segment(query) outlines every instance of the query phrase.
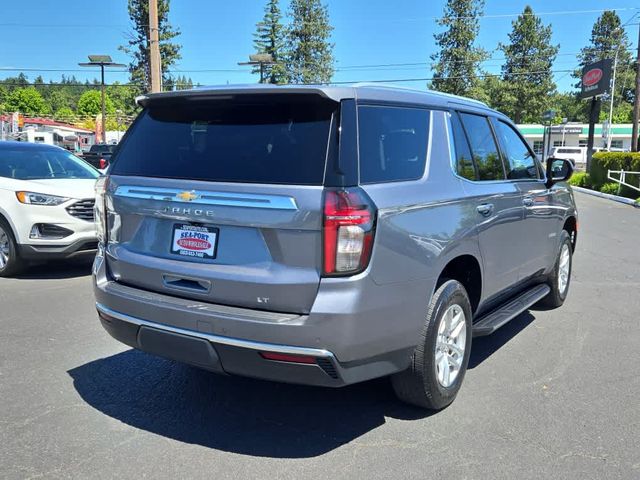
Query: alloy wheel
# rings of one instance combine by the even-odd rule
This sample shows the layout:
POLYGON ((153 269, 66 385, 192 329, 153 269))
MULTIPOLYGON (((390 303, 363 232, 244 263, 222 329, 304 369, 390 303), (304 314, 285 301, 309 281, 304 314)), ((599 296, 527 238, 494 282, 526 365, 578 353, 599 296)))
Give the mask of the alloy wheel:
POLYGON ((438 381, 442 387, 448 388, 455 382, 460 372, 465 354, 467 326, 464 311, 460 305, 454 304, 447 308, 440 321, 436 343, 435 356, 435 361, 437 377, 438 381))
POLYGON ((10 256, 9 242, 9 238, 8 234, 4 231, 2 227, 0 227, 0 270, 4 269, 9 262, 10 256))
POLYGON ((558 287, 560 295, 564 295, 568 286, 569 281, 570 269, 570 255, 569 246, 565 243, 562 247, 560 255, 558 273, 558 287))

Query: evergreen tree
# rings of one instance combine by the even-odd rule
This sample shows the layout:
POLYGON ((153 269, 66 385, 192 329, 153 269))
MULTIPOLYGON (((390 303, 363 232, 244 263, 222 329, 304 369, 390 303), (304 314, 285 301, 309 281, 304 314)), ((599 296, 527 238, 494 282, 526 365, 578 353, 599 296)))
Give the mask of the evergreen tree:
POLYGON ((593 26, 589 45, 583 48, 578 56, 581 68, 575 75, 578 80, 581 76, 581 71, 584 66, 603 59, 609 59, 614 60, 617 51, 618 57, 616 72, 616 90, 614 98, 614 106, 618 106, 622 102, 632 103, 634 92, 634 63, 630 51, 631 45, 626 32, 622 26, 620 18, 614 11, 605 11, 596 21, 593 26))
POLYGON ((485 0, 447 0, 443 17, 437 21, 438 25, 446 29, 442 32, 433 35, 440 50, 430 57, 435 63, 433 69, 433 79, 429 87, 439 91, 459 95, 468 95, 478 83, 477 73, 481 62, 488 57, 486 51, 474 45, 479 29, 479 22, 478 18, 482 13, 485 0))
MULTIPOLYGON (((128 11, 134 29, 126 46, 118 48, 132 57, 129 67, 132 82, 138 83, 143 87, 145 92, 150 90, 150 83, 149 28, 149 21, 148 0, 128 0, 128 11)), ((163 83, 167 82, 171 77, 168 71, 181 57, 180 52, 182 45, 171 41, 180 34, 179 30, 172 27, 168 19, 170 0, 158 0, 158 24, 159 46, 163 76, 163 83)))
POLYGON ((548 107, 549 97, 555 92, 556 88, 553 78, 552 67, 559 49, 559 45, 551 45, 552 33, 551 26, 544 26, 540 18, 534 14, 532 8, 527 5, 521 15, 513 22, 508 44, 500 44, 499 49, 505 54, 505 62, 502 68, 503 79, 505 88, 509 91, 511 99, 503 107, 505 113, 517 123, 526 123, 539 122, 543 111, 548 107))
POLYGON ((290 8, 291 24, 287 32, 287 61, 286 59, 288 82, 293 83, 329 83, 334 73, 334 61, 333 50, 334 44, 329 41, 333 28, 330 24, 328 9, 320 0, 291 0, 290 8))
MULTIPOLYGON (((264 65, 264 73, 265 83, 278 84, 287 83, 286 68, 284 63, 285 35, 284 27, 281 22, 282 15, 279 6, 279 0, 269 0, 265 8, 265 13, 262 21, 257 23, 254 35, 254 48, 256 53, 263 54, 270 54, 275 63, 272 65, 264 65)), ((261 68, 255 68, 252 73, 259 73, 261 68)))

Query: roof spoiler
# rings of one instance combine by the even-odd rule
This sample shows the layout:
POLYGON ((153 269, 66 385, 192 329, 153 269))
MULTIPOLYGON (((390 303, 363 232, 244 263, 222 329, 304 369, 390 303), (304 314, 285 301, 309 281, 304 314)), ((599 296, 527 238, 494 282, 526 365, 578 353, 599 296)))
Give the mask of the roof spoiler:
MULTIPOLYGON (((315 95, 338 102, 345 97, 345 92, 338 92, 334 89, 325 88, 321 86, 295 85, 275 85, 261 84, 263 85, 241 86, 205 87, 186 90, 147 94, 136 97, 135 100, 138 105, 145 108, 157 104, 179 100, 202 100, 229 99, 239 95, 273 95, 271 94, 315 95)), ((353 90, 345 87, 345 90, 353 90)))

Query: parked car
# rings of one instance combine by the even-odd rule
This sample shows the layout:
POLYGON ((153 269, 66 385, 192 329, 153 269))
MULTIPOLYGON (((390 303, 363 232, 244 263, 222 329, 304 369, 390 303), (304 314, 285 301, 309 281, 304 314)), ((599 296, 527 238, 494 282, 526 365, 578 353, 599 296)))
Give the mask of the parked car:
POLYGON ((96 168, 102 170, 106 169, 108 167, 111 157, 117 146, 118 145, 106 144, 95 144, 90 147, 89 151, 85 152, 82 156, 84 160, 96 168))
POLYGON ((22 142, 0 142, 0 277, 13 275, 19 272, 30 259, 64 258, 73 255, 86 252, 95 253, 97 242, 93 210, 95 195, 95 183, 100 173, 72 154, 60 147, 22 142))
POLYGON ((550 154, 551 158, 560 158, 570 160, 574 167, 578 166, 582 166, 586 165, 586 159, 587 147, 553 147, 550 154))
POLYGON ((424 408, 441 409, 453 401, 465 376, 473 336, 488 335, 537 302, 558 308, 568 293, 578 222, 572 191, 566 182, 572 171, 569 161, 550 162, 547 174, 511 120, 477 101, 437 93, 361 85, 352 87, 318 86, 261 86, 202 89, 149 95, 138 99, 143 111, 125 136, 108 174, 97 182, 100 245, 93 269, 98 314, 104 328, 116 339, 134 348, 218 372, 286 382, 336 387, 389 375, 399 399, 424 408))

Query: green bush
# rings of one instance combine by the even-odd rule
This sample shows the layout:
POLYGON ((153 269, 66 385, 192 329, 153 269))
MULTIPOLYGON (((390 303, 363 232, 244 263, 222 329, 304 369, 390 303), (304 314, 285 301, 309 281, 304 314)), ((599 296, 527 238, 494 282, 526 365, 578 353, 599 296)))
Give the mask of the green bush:
POLYGON ((587 188, 591 188, 591 179, 589 174, 585 172, 578 172, 573 174, 570 178, 568 182, 570 185, 580 187, 587 188))
MULTIPOLYGON (((598 152, 593 155, 590 171, 590 177, 593 189, 602 191, 603 186, 611 181, 607 177, 607 171, 611 170, 640 171, 640 153, 636 152, 598 152)), ((636 198, 638 194, 636 190, 623 186, 620 190, 620 195, 630 198, 636 198)), ((626 182, 633 185, 638 186, 640 182, 640 175, 631 175, 626 178, 626 182)), ((617 192, 618 185, 615 183, 617 192)))
POLYGON ((600 187, 600 192, 608 194, 618 195, 620 193, 618 193, 620 186, 618 183, 613 182, 609 182, 607 183, 606 183, 600 187))

